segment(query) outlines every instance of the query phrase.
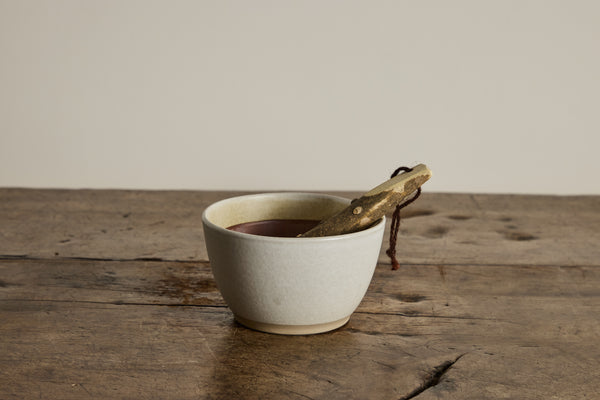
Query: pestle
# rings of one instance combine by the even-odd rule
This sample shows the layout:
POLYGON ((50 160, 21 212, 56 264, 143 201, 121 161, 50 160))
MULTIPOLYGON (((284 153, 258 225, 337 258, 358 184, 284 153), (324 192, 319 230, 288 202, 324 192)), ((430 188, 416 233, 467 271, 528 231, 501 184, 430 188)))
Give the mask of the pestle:
POLYGON ((392 212, 396 206, 405 200, 432 176, 432 172, 423 164, 419 164, 410 171, 402 173, 384 182, 367 192, 359 198, 352 201, 350 205, 341 211, 323 220, 313 228, 298 237, 317 237, 339 235, 360 231, 370 226, 388 213, 392 212))

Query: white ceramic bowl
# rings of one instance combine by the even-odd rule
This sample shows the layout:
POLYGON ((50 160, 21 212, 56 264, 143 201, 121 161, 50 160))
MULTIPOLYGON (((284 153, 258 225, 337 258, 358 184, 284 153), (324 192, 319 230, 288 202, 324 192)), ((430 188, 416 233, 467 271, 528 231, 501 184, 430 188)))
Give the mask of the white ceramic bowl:
POLYGON ((347 206, 350 201, 341 197, 309 193, 269 193, 230 198, 214 203, 205 210, 202 216, 206 245, 212 270, 219 290, 238 322, 248 327, 261 331, 284 334, 309 334, 323 332, 338 328, 346 323, 365 295, 376 266, 382 242, 385 223, 383 219, 368 229, 354 233, 328 237, 306 238, 267 237, 233 231, 226 228, 241 223, 273 219, 322 219, 347 206))

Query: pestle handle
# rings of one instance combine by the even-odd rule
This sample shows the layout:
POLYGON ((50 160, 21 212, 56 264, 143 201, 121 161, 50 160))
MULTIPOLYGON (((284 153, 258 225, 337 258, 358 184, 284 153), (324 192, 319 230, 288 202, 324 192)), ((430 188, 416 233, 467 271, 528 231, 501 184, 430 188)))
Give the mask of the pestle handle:
POLYGON ((301 235, 299 237, 315 237, 339 235, 359 231, 368 227, 388 213, 392 212, 394 208, 414 192, 432 176, 431 171, 423 164, 419 164, 409 172, 402 173, 375 187, 358 199, 354 200, 347 208, 321 221, 317 226, 301 235))

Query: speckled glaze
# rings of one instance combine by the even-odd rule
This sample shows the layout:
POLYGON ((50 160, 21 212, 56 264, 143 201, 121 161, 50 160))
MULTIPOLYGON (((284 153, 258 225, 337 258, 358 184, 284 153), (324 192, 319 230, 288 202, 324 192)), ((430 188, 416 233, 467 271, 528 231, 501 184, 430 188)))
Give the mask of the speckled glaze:
POLYGON ((238 322, 251 328, 272 333, 291 334, 313 334, 335 329, 346 323, 364 296, 371 280, 380 251, 385 224, 383 219, 373 226, 360 232, 336 236, 312 238, 295 238, 267 237, 232 231, 225 228, 240 223, 271 219, 321 219, 349 205, 348 199, 323 194, 301 193, 268 193, 230 198, 213 204, 206 209, 202 217, 206 244, 212 270, 219 290, 238 322))

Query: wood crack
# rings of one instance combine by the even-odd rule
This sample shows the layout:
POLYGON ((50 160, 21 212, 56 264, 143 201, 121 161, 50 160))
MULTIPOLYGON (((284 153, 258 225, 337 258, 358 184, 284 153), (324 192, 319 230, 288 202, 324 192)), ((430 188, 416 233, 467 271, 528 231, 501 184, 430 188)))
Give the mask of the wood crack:
POLYGON ((121 306, 156 306, 179 307, 215 308, 227 308, 227 305, 211 304, 194 304, 172 303, 156 303, 134 302, 127 302, 118 300, 114 301, 104 301, 82 300, 71 300, 49 299, 15 299, 8 298, 4 299, 0 299, 0 302, 24 302, 59 303, 84 304, 114 305, 121 306))
POLYGON ((408 394, 400 398, 399 400, 409 400, 415 398, 425 391, 439 384, 442 380, 444 376, 450 369, 459 359, 466 354, 462 354, 453 360, 449 360, 435 367, 427 374, 425 376, 421 385, 416 388, 408 394))
MULTIPOLYGON (((73 256, 58 256, 54 257, 42 256, 30 256, 26 254, 0 254, 0 261, 22 260, 25 261, 55 261, 59 260, 114 262, 165 262, 195 264, 201 263, 208 264, 210 260, 204 259, 170 259, 158 257, 145 257, 123 258, 73 256)), ((541 263, 534 264, 522 263, 484 263, 462 262, 444 262, 443 264, 430 262, 420 262, 418 263, 401 263, 406 267, 433 266, 438 267, 442 265, 445 267, 482 267, 486 266, 493 267, 512 267, 535 268, 569 268, 573 267, 584 268, 599 268, 600 264, 590 264, 582 263, 575 265, 569 265, 562 263, 557 264, 541 263)), ((380 260, 377 265, 389 266, 389 260, 382 261, 380 260)))
POLYGON ((495 318, 490 318, 467 316, 458 316, 442 315, 426 314, 415 312, 390 312, 368 311, 362 311, 358 310, 353 313, 372 315, 380 315, 397 316, 411 318, 433 318, 448 319, 471 320, 498 321, 501 321, 495 318))
POLYGON ((8 254, 0 254, 0 261, 5 260, 43 261, 69 260, 78 261, 89 261, 112 262, 162 262, 185 263, 208 263, 208 260, 190 260, 168 259, 157 257, 147 257, 125 258, 95 257, 74 256, 50 257, 41 257, 31 256, 24 254, 18 254, 14 255, 8 254))

